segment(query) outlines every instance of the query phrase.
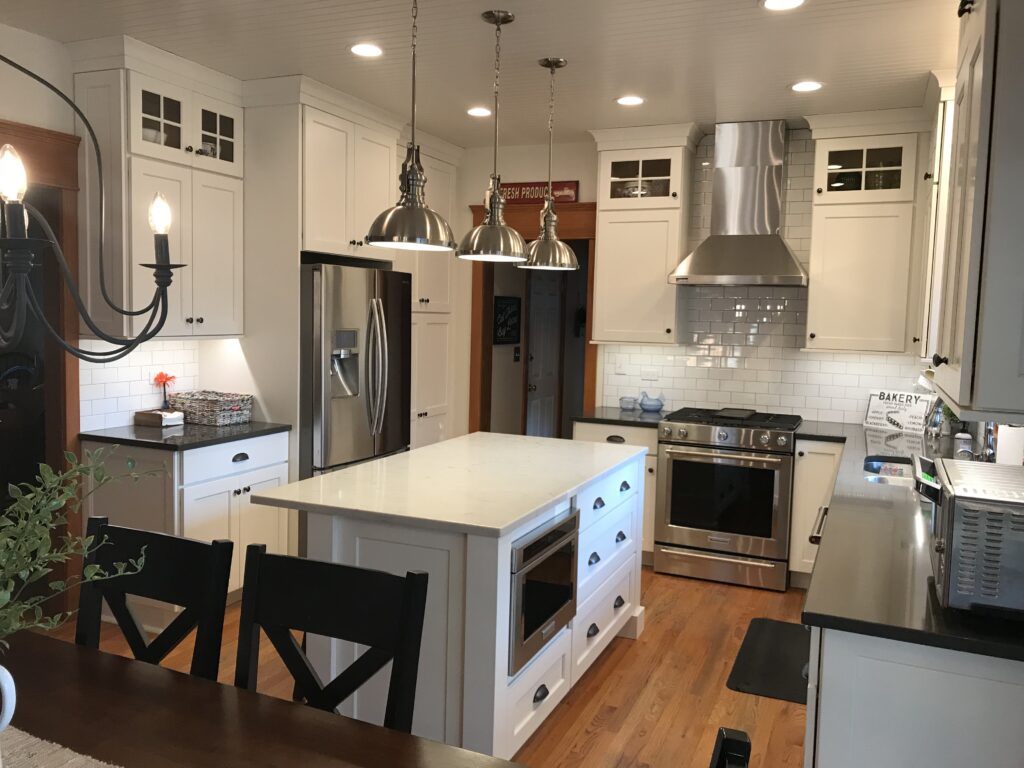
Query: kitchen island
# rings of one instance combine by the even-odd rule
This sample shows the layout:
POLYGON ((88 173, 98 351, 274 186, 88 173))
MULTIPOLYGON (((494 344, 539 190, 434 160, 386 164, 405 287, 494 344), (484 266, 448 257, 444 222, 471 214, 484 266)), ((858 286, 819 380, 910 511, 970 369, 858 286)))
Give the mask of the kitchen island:
MULTIPOLYGON (((616 636, 638 637, 641 629, 639 537, 643 499, 644 447, 476 433, 252 495, 254 502, 306 512, 308 557, 397 573, 426 571, 429 581, 413 733, 500 757, 511 757, 616 636), (555 626, 522 669, 510 661, 519 622, 514 619, 513 548, 518 539, 577 513, 579 536, 572 565, 577 611, 567 627, 555 626)), ((369 722, 382 723, 387 683, 387 668, 343 704, 342 712, 369 722)), ((357 648, 347 643, 309 637, 308 654, 321 677, 332 678, 354 660, 357 648)))

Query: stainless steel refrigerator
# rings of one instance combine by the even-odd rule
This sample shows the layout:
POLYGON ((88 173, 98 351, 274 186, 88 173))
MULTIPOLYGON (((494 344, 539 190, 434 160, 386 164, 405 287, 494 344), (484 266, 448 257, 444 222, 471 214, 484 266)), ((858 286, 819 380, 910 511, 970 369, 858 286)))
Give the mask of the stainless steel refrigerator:
POLYGON ((406 273, 363 266, 357 260, 325 257, 332 263, 316 262, 317 256, 302 254, 301 386, 300 471, 303 478, 408 449, 410 443, 411 351, 411 276, 406 273))

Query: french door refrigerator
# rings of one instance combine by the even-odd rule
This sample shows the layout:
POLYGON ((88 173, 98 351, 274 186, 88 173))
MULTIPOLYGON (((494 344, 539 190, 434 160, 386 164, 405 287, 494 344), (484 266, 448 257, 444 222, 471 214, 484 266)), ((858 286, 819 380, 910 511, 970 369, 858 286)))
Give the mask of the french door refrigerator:
POLYGON ((303 254, 301 287, 302 297, 300 439, 300 476, 306 477, 409 449, 410 442, 411 352, 411 275, 402 272, 358 266, 355 260, 333 259, 345 264, 316 262, 310 254, 303 254))

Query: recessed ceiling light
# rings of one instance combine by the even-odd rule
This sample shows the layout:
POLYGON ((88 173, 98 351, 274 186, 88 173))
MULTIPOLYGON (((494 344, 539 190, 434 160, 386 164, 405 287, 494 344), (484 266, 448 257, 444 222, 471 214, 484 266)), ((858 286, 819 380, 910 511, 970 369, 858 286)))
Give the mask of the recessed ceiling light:
POLYGON ((492 114, 490 109, 486 107, 480 106, 475 106, 467 109, 467 114, 474 117, 487 117, 492 114))
POLYGON ((354 54, 361 57, 373 58, 381 56, 383 52, 379 46, 371 43, 359 43, 352 46, 350 50, 354 54))
POLYGON ((637 106, 644 103, 644 98, 634 95, 627 95, 617 98, 617 103, 622 106, 637 106))
POLYGON ((794 9, 804 4, 805 0, 760 0, 760 3, 765 9, 773 11, 784 11, 794 9))
POLYGON ((808 80, 797 82, 790 87, 793 91, 802 93, 809 92, 813 92, 821 89, 823 86, 822 82, 808 80))

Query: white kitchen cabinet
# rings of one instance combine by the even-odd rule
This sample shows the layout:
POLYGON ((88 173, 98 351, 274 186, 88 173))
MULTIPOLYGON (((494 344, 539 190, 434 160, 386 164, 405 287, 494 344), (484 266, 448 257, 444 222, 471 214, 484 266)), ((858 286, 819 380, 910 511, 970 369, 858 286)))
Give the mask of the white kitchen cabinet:
POLYGON ((820 139, 816 142, 814 183, 815 191, 813 199, 815 204, 837 204, 903 202, 911 201, 915 198, 916 178, 917 133, 833 139, 820 139))
POLYGON ((425 446, 445 439, 451 435, 451 408, 452 386, 449 361, 452 342, 452 325, 450 315, 413 314, 411 328, 411 444, 413 448, 425 446))
POLYGON ((842 443, 808 440, 797 440, 794 468, 789 554, 789 569, 794 572, 811 573, 818 548, 808 540, 820 509, 830 504, 844 448, 842 443))
POLYGON ((243 108, 200 93, 193 93, 191 101, 194 127, 191 132, 190 141, 186 146, 186 153, 189 146, 193 146, 192 161, 193 168, 239 177, 243 175, 243 108))
MULTIPOLYGON (((443 313, 452 312, 452 267, 455 261, 449 252, 420 251, 416 253, 412 293, 413 311, 443 313)), ((427 156, 421 156, 427 178, 425 193, 427 204, 448 222, 452 221, 455 208, 457 169, 453 164, 427 156)))
POLYGON ((644 499, 642 525, 642 550, 646 558, 646 553, 653 553, 656 510, 657 468, 658 461, 656 455, 649 455, 645 458, 644 479, 644 499))
POLYGON ((399 194, 398 173, 396 169, 396 136, 356 125, 354 131, 354 147, 353 176, 350 183, 351 219, 352 223, 348 254, 376 258, 387 258, 389 251, 364 244, 364 239, 372 223, 381 212, 396 204, 399 194), (356 241, 354 247, 350 240, 356 241))
POLYGON ((599 163, 598 210, 631 210, 659 208, 678 209, 683 195, 684 182, 683 147, 659 147, 601 151, 599 163))
POLYGON ((233 476, 185 487, 182 492, 182 536, 203 541, 222 539, 235 541, 228 586, 229 591, 234 591, 241 586, 240 572, 238 566, 238 559, 245 556, 239 549, 233 533, 232 519, 236 496, 242 493, 236 477, 233 476))
POLYGON ((677 287, 668 283, 668 276, 680 262, 683 237, 682 214, 677 205, 676 209, 660 208, 645 210, 599 211, 597 217, 596 257, 594 267, 593 342, 675 344, 679 337, 681 322, 677 287))
POLYGON ((877 203, 873 204, 823 205, 814 207, 811 244, 806 348, 816 350, 886 351, 901 352, 906 348, 909 307, 908 294, 911 274, 914 207, 913 203, 877 203))
MULTIPOLYGON (((140 157, 132 157, 129 164, 131 200, 130 237, 133 266, 131 276, 133 307, 145 306, 153 294, 152 270, 137 265, 154 261, 154 238, 148 222, 148 209, 156 193, 163 193, 171 207, 173 222, 169 238, 172 263, 185 264, 184 268, 176 270, 168 292, 169 314, 161 336, 238 335, 243 331, 243 185, 241 180, 140 157)), ((133 319, 134 333, 141 332, 147 316, 133 319)))

